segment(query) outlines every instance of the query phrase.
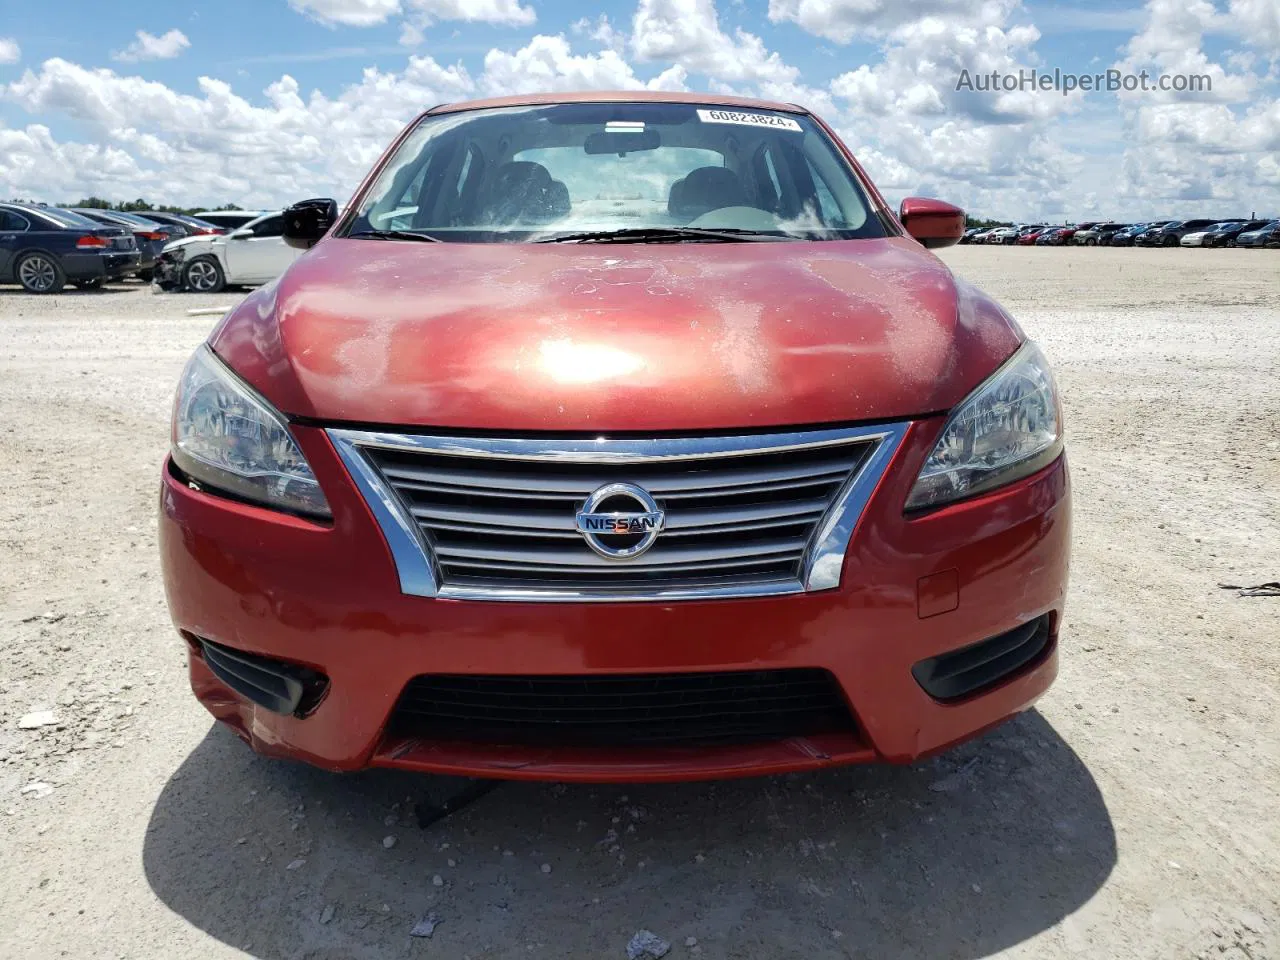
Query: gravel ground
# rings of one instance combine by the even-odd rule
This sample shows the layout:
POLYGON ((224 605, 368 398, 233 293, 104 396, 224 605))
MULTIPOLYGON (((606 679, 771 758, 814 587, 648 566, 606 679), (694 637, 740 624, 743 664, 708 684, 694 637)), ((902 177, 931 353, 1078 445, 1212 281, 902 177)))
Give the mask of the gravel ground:
POLYGON ((421 828, 416 818, 461 785, 389 772, 342 776, 260 759, 211 721, 186 690, 182 649, 168 621, 157 572, 155 498, 172 391, 182 363, 211 325, 186 309, 228 303, 235 297, 154 296, 137 287, 40 299, 0 290, 0 874, 0 957, 73 958, 623 957, 629 938, 646 928, 673 944, 669 957, 899 957, 1280 958, 1280 599, 1246 598, 1218 586, 1280 579, 1280 256, 1267 251, 958 248, 943 252, 949 264, 999 297, 1055 361, 1066 408, 1076 507, 1072 592, 1063 637, 1061 679, 1035 710, 947 756, 909 768, 875 767, 715 784, 615 787, 503 784, 445 821, 421 828), (21 717, 52 710, 54 724, 20 730, 21 717), (430 940, 408 935, 428 915, 439 921, 430 940))

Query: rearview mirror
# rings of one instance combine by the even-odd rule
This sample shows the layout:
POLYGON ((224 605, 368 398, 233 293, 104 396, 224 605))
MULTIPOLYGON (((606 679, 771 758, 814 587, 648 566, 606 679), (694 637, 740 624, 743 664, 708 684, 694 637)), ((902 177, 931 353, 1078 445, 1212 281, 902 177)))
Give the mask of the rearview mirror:
POLYGON ((657 130, 640 130, 633 132, 625 131, 621 132, 607 131, 590 134, 584 141, 584 152, 589 155, 622 154, 638 151, 655 150, 662 144, 657 130))
POLYGON ((900 207, 899 220, 908 233, 926 247, 933 248, 949 246, 958 242, 965 230, 966 218, 962 209, 948 203, 930 198, 910 197, 903 200, 900 207))
POLYGON ((335 199, 307 199, 288 207, 284 212, 284 222, 283 235, 285 241, 289 246, 300 249, 308 249, 320 240, 329 230, 338 218, 339 212, 335 199))

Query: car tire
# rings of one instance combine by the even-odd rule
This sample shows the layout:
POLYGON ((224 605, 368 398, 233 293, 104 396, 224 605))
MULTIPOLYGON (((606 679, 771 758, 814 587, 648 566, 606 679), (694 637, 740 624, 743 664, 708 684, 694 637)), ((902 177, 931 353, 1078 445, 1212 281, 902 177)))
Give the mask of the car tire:
POLYGON ((22 286, 27 292, 35 294, 56 293, 62 290, 66 282, 65 274, 55 257, 41 252, 33 252, 22 256, 15 265, 15 275, 22 286))
POLYGON ((1085 246, 1097 246, 1097 240, 1090 238, 1085 241, 1085 246))
POLYGON ((102 278, 94 278, 74 282, 75 287, 83 291, 96 291, 104 288, 106 281, 102 278))
POLYGON ((152 281, 154 274, 154 270, 146 269, 138 272, 137 277, 139 280, 145 283, 149 283, 152 281))
POLYGON ((1166 247, 1174 247, 1179 246, 1179 240, 1175 237, 1171 236, 1164 239, 1163 244, 1166 247))
POLYGON ((182 276, 184 289, 193 292, 215 294, 220 292, 225 286, 225 275, 217 259, 211 256, 202 256, 194 259, 183 267, 182 276))

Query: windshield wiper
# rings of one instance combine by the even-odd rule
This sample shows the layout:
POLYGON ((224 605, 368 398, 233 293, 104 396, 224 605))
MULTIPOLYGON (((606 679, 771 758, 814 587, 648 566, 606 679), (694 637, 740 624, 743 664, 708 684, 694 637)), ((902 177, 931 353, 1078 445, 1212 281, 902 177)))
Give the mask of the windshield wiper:
POLYGON ((396 240, 440 243, 445 241, 438 237, 423 233, 399 230, 368 230, 346 234, 348 238, 384 240, 396 240))
POLYGON ((733 242, 785 241, 798 238, 748 229, 732 228, 703 228, 675 226, 663 227, 625 228, 578 233, 540 239, 532 242, 541 243, 600 243, 623 242, 678 242, 686 240, 733 242))

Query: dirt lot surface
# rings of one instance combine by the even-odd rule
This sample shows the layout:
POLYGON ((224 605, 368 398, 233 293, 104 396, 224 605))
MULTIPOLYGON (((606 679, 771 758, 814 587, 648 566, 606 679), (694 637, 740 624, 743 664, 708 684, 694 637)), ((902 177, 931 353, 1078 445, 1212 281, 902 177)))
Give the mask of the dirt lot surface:
POLYGON ((1280 958, 1280 599, 1246 598, 1218 586, 1280 579, 1280 253, 1257 251, 954 248, 944 259, 1001 299, 1055 361, 1067 412, 1076 512, 1072 591, 1063 636, 1061 679, 1035 710, 945 757, 906 768, 875 767, 715 784, 599 787, 506 784, 425 830, 414 811, 449 796, 459 784, 383 772, 345 777, 261 759, 211 721, 186 690, 182 648, 169 623, 156 567, 156 488, 173 386, 184 361, 212 324, 185 311, 235 299, 153 295, 137 287, 40 299, 0 290, 0 957, 17 958, 624 957, 628 938, 646 928, 671 942, 670 958, 956 957, 1280 958), (411 939, 410 928, 430 913, 440 921, 431 939, 411 939), (54 724, 20 730, 21 717, 52 710, 54 724))

